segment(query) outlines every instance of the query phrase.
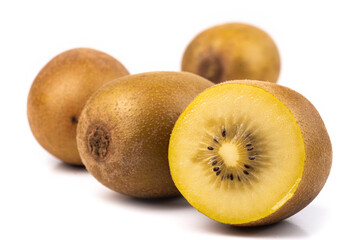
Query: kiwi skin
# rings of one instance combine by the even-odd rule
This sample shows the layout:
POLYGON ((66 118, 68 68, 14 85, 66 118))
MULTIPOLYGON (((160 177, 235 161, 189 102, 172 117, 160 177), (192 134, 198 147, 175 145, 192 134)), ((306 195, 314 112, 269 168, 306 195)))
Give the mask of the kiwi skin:
POLYGON ((179 192, 173 183, 170 173, 168 159, 168 147, 171 132, 176 121, 187 105, 200 93, 214 84, 195 74, 179 72, 151 72, 122 77, 106 85, 97 91, 88 101, 81 115, 77 131, 77 140, 79 152, 88 171, 101 183, 114 191, 134 197, 143 198, 160 198, 178 196, 179 192))
POLYGON ((257 226, 275 223, 291 216, 298 212, 309 204, 319 193, 323 187, 329 175, 332 163, 332 145, 324 123, 315 107, 303 96, 297 92, 286 87, 276 84, 262 81, 244 80, 237 80, 233 81, 228 81, 222 84, 244 84, 260 88, 272 94, 286 105, 296 119, 302 134, 305 144, 305 160, 302 178, 293 196, 276 211, 263 219, 243 224, 237 226, 257 226))
POLYGON ((277 82, 280 71, 280 58, 278 48, 270 36, 262 30, 256 27, 247 24, 237 23, 228 23, 226 24, 218 25, 205 30, 196 36, 189 44, 184 53, 182 60, 182 71, 192 72, 208 79, 215 83, 220 83, 228 80, 239 79, 255 79, 263 81, 277 82))
POLYGON ((56 56, 44 66, 37 76, 32 85, 28 96, 27 109, 27 114, 30 127, 35 138, 43 148, 59 159, 67 163, 75 165, 82 165, 81 159, 77 150, 76 137, 76 129, 78 120, 82 109, 90 95, 104 84, 116 78, 129 74, 125 68, 118 60, 107 54, 93 49, 85 48, 76 48, 64 52, 56 56))

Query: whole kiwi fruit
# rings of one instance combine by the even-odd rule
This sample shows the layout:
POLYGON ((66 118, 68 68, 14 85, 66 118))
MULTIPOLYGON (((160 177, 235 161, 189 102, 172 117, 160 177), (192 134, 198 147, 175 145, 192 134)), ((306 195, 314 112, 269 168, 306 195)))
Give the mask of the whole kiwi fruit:
POLYGON ((77 149, 76 138, 76 130, 79 116, 83 107, 88 99, 99 87, 108 82, 119 77, 129 74, 125 67, 117 60, 108 54, 93 49, 85 48, 76 48, 64 52, 56 56, 44 66, 37 76, 32 84, 28 97, 27 108, 27 114, 30 127, 34 136, 41 146, 57 158, 67 163, 77 165, 83 165, 77 149))
POLYGON ((309 204, 322 189, 330 172, 332 160, 332 148, 330 139, 323 121, 315 107, 302 95, 286 87, 274 83, 249 80, 229 81, 207 89, 192 101, 178 119, 171 136, 169 148, 169 161, 171 174, 178 189, 187 200, 199 211, 217 221, 228 224, 242 226, 256 226, 274 223, 293 215, 309 204))
POLYGON ((195 74, 179 72, 151 72, 122 77, 102 87, 89 99, 80 117, 77 133, 77 140, 79 152, 86 168, 100 183, 113 190, 133 197, 144 198, 156 198, 177 196, 179 193, 171 178, 168 163, 168 147, 171 131, 178 117, 185 108, 200 92, 213 85, 211 82, 195 74))
POLYGON ((193 39, 186 49, 182 59, 182 71, 186 71, 195 73, 208 79, 215 83, 223 82, 228 80, 241 79, 254 79, 272 82, 277 82, 280 70, 280 58, 278 48, 270 36, 262 30, 256 27, 247 24, 239 23, 228 23, 212 27, 202 32, 193 39))

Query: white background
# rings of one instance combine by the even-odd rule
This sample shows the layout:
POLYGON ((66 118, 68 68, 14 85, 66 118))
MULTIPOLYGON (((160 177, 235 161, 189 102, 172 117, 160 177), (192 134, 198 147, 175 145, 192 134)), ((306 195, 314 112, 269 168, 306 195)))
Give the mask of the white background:
POLYGON ((322 239, 332 237, 344 239, 358 239, 357 227, 359 210, 358 185, 359 173, 358 141, 359 67, 359 7, 355 1, 239 1, 198 1, 134 1, 59 1, 55 4, 48 1, 10 1, 0 0, 0 160, 0 239, 163 239, 206 239, 249 238, 266 239, 277 238, 322 239), (32 136, 27 122, 26 111, 27 95, 32 82, 42 67, 53 57, 63 51, 76 47, 91 47, 108 53, 121 61, 131 73, 161 70, 179 71, 182 54, 189 41, 199 32, 212 25, 235 21, 253 24, 267 31, 275 40, 281 53, 282 67, 279 83, 302 93, 316 106, 326 125, 332 141, 334 154, 332 171, 327 183, 317 198, 306 208, 291 218, 273 226, 251 229, 234 228, 216 222, 199 213, 182 198, 167 200, 138 200, 107 190, 82 168, 75 168, 62 163, 42 149, 32 136))

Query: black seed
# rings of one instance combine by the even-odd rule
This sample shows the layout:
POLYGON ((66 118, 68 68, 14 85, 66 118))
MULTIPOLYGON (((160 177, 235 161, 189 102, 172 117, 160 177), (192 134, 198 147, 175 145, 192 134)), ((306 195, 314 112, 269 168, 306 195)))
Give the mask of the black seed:
POLYGON ((249 143, 245 145, 247 146, 245 147, 249 147, 253 144, 249 143))
POLYGON ((225 137, 226 137, 226 130, 223 130, 222 132, 222 136, 225 137))
POLYGON ((238 181, 241 181, 240 176, 237 176, 238 181))
POLYGON ((250 151, 254 149, 255 148, 251 147, 246 150, 250 151))
POLYGON ((244 167, 248 169, 250 168, 250 166, 246 164, 244 164, 244 167))
POLYGON ((217 171, 216 173, 217 177, 221 172, 222 171, 217 171))
POLYGON ((217 138, 212 139, 217 143, 219 143, 219 140, 218 142, 217 138))
POLYGON ((209 145, 208 150, 214 150, 214 148, 210 146, 209 145))
POLYGON ((212 166, 216 165, 217 163, 216 159, 215 161, 212 162, 212 166))
POLYGON ((249 175, 249 173, 245 170, 243 170, 243 173, 247 175, 249 175))
POLYGON ((233 174, 230 174, 230 178, 233 182, 233 174))
POLYGON ((255 160, 255 156, 249 156, 249 158, 248 156, 249 160, 255 160))
POLYGON ((215 167, 214 166, 213 171, 218 171, 219 169, 219 167, 215 167))

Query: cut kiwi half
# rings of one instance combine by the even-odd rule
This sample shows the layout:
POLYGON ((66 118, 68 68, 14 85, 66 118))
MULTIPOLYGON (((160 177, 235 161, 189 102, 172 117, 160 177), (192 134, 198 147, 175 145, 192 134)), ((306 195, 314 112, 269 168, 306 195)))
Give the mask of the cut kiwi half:
POLYGON ((223 83, 210 88, 202 93, 186 108, 177 121, 171 136, 169 148, 169 159, 171 175, 178 189, 191 205, 204 214, 217 221, 228 224, 246 226, 258 226, 277 222, 298 212, 312 201, 324 186, 331 167, 332 153, 331 143, 322 119, 313 105, 305 98, 295 91, 274 83, 259 81, 242 80, 223 83))

